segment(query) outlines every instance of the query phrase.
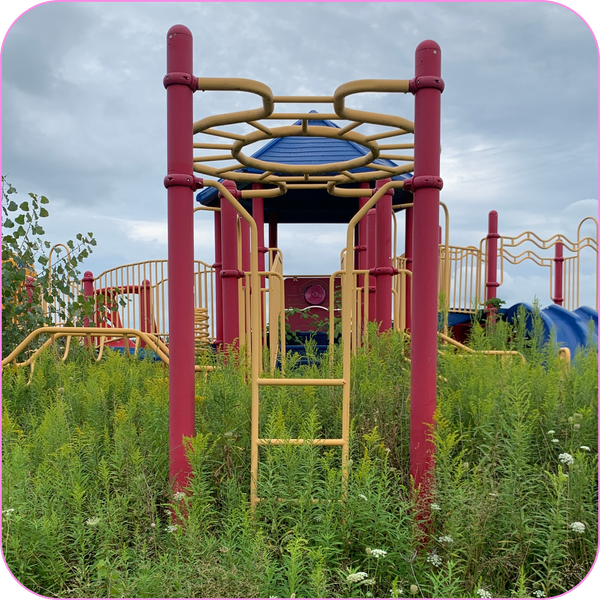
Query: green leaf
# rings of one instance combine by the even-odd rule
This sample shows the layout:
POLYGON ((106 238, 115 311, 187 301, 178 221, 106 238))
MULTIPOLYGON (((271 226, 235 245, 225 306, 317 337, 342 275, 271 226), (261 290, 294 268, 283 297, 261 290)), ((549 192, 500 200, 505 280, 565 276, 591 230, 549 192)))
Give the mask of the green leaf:
POLYGON ((9 194, 17 193, 17 191, 14 187, 10 186, 6 193, 9 194))
POLYGON ((4 222, 3 227, 6 228, 13 228, 14 226, 14 222, 9 219, 8 219, 4 222))
POLYGON ((40 198, 41 205, 42 204, 48 204, 49 202, 48 198, 42 195, 40 198))
POLYGON ((67 242, 67 246, 72 250, 74 249, 74 244, 72 240, 68 240, 67 242))
POLYGON ((15 218, 15 222, 20 225, 24 225, 25 220, 25 216, 24 214, 20 214, 15 218))
POLYGON ((32 230, 35 236, 36 235, 44 235, 45 231, 41 226, 37 225, 35 225, 32 230))
POLYGON ((15 233, 15 238, 22 237, 26 235, 26 233, 23 227, 21 226, 20 226, 15 233))
POLYGON ((38 262, 43 266, 47 265, 48 261, 48 258, 44 256, 40 256, 38 259, 38 262))
POLYGON ((24 201, 19 206, 19 207, 21 210, 26 212, 29 211, 29 206, 28 202, 24 201))
POLYGON ((41 218, 45 218, 49 216, 49 212, 44 208, 42 207, 40 210, 39 215, 41 218))
POLYGON ((18 205, 13 201, 11 201, 7 207, 8 211, 14 212, 15 211, 18 209, 18 205))

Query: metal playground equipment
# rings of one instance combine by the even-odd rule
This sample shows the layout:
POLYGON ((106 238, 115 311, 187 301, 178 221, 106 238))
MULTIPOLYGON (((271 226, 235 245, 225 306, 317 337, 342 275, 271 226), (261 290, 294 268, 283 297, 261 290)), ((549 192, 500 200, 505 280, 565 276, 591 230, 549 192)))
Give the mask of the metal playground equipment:
MULTIPOLYGON (((595 253, 597 274, 598 224, 591 216, 580 224, 575 242, 558 235, 544 241, 530 231, 512 238, 498 234, 498 215, 491 211, 488 235, 476 246, 452 246, 449 241, 449 212, 440 197, 440 154, 441 52, 437 42, 425 41, 416 48, 414 78, 403 80, 359 80, 340 85, 331 96, 277 96, 265 84, 247 79, 205 78, 193 76, 192 33, 178 24, 167 33, 167 121, 168 259, 120 266, 95 277, 88 271, 75 289, 87 296, 104 300, 96 315, 97 327, 67 328, 59 325, 34 332, 2 363, 13 363, 31 340, 45 332, 48 346, 61 336, 66 338, 65 359, 72 336, 98 348, 97 361, 107 346, 131 353, 150 349, 169 366, 169 430, 170 476, 175 489, 186 487, 191 472, 181 439, 195 435, 195 372, 206 370, 196 358, 210 345, 226 353, 231 346, 244 347, 251 370, 251 501, 256 505, 260 446, 290 443, 341 447, 344 473, 349 457, 351 355, 364 341, 369 321, 378 323, 380 331, 404 330, 410 333, 411 402, 410 463, 415 485, 426 489, 435 449, 428 435, 436 407, 438 339, 470 351, 451 337, 482 303, 495 297, 504 277, 505 264, 516 265, 528 260, 549 270, 550 298, 567 312, 579 306, 581 251, 595 253), (266 439, 260 435, 259 416, 260 390, 265 386, 330 386, 342 388, 342 429, 335 439, 266 439), (281 222, 308 222, 347 222, 346 244, 340 255, 340 269, 329 276, 284 276, 283 257, 277 246, 277 225, 281 222), (343 367, 340 379, 294 379, 285 377, 285 324, 302 313, 330 323, 328 345, 334 345, 334 319, 340 318, 343 367), (261 100, 258 108, 193 120, 193 98, 195 91, 233 91, 253 94, 261 100), (414 95, 414 120, 348 108, 347 97, 372 92, 414 95), (215 261, 213 265, 193 258, 194 220, 209 211, 215 218, 215 261), (328 104, 333 112, 279 112, 278 106, 328 104), (398 211, 405 213, 405 249, 400 255, 396 246, 398 211), (595 223, 595 236, 582 236, 583 222, 595 223), (547 258, 521 246, 527 243, 555 255, 547 258), (231 132, 228 125, 249 125, 250 133, 231 132), (248 145, 265 142, 259 151, 249 156, 248 145), (263 365, 263 346, 269 346, 269 365, 263 365), (356 130, 364 124, 377 132, 367 135, 356 130), (310 159, 316 144, 322 151, 317 159, 310 159), (386 143, 401 136, 412 141, 386 143), (264 231, 268 223, 269 239, 265 246, 264 231), (194 208, 196 193, 201 204, 194 208)), ((20 365, 34 365, 34 354, 20 365)), ((514 356, 517 352, 493 353, 514 356)))

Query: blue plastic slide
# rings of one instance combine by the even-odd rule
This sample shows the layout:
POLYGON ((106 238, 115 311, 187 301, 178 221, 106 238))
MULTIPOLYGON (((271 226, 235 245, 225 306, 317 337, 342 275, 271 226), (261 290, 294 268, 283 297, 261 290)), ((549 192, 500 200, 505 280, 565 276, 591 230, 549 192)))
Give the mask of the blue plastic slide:
MULTIPOLYGON (((543 342, 549 341, 552 329, 556 331, 556 339, 560 346, 569 348, 572 357, 574 357, 579 348, 584 348, 590 345, 598 343, 598 311, 589 307, 583 306, 573 311, 569 311, 557 305, 551 305, 539 311, 543 326, 543 342)), ((532 317, 533 307, 526 303, 518 303, 505 310, 501 311, 509 322, 515 319, 520 306, 524 307, 527 313, 526 326, 529 331, 532 327, 532 317)))

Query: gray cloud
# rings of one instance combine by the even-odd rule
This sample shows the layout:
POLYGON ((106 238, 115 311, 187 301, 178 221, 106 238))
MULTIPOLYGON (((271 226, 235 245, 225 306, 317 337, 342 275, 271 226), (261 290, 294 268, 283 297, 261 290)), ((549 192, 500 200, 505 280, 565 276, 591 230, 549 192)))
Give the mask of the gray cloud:
MULTIPOLYGON (((195 36, 195 75, 247 77, 265 82, 277 94, 330 94, 341 83, 360 78, 412 78, 415 46, 423 39, 433 38, 442 46, 445 89, 442 99, 442 175, 446 183, 442 196, 451 211, 451 243, 476 245, 485 232, 488 211, 498 209, 502 231, 512 235, 535 226, 542 237, 561 232, 573 236, 576 217, 597 213, 598 155, 598 56, 593 34, 577 15, 558 4, 544 3, 201 3, 50 3, 33 8, 15 23, 5 39, 2 56, 3 170, 20 192, 37 191, 53 200, 50 231, 57 241, 83 229, 97 232, 99 246, 90 263, 96 271, 166 252, 163 242, 146 239, 132 223, 153 223, 150 232, 166 221, 166 194, 162 184, 166 166, 166 95, 161 83, 165 70, 165 38, 167 29, 178 21, 187 25, 195 36)), ((252 107, 257 101, 248 94, 204 93, 195 98, 195 117, 252 107)), ((367 95, 351 99, 351 105, 412 118, 411 97, 367 95)), ((300 253, 306 272, 336 270, 339 253, 316 253, 300 253)), ((290 267, 302 269, 290 246, 290 267)), ((200 248, 212 233, 202 230, 200 248)))

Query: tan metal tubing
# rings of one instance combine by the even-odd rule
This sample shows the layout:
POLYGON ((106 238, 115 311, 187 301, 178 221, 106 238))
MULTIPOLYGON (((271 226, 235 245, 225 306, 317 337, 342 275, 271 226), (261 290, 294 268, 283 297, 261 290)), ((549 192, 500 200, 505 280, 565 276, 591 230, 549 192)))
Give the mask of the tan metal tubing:
POLYGON ((251 285, 254 292, 251 296, 251 316, 252 324, 250 345, 251 349, 251 389, 252 393, 251 410, 251 493, 252 505, 256 504, 256 497, 258 466, 258 462, 259 406, 259 376, 261 371, 262 359, 260 315, 260 293, 261 287, 258 266, 258 245, 257 226, 255 221, 252 217, 223 184, 216 181, 205 181, 203 185, 217 188, 221 194, 230 202, 249 225, 251 230, 251 250, 250 254, 251 264, 251 285))

